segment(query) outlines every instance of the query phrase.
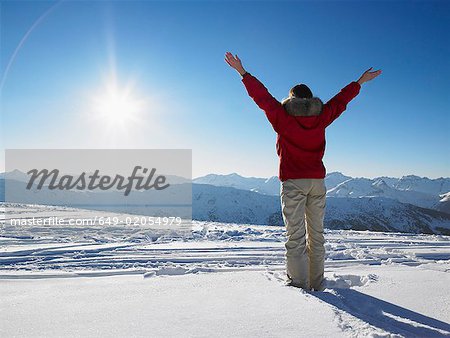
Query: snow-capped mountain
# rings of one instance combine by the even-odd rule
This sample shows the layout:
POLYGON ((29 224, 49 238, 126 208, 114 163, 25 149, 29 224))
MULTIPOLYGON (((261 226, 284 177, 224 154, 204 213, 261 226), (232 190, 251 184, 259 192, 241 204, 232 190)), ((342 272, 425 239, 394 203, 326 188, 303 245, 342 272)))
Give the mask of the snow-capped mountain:
POLYGON ((262 194, 273 195, 279 195, 280 187, 280 183, 277 177, 275 176, 268 178, 244 177, 236 173, 225 175, 211 174, 193 179, 193 183, 202 184, 207 184, 216 186, 229 187, 245 190, 253 191, 258 192, 262 194))
POLYGON ((388 185, 384 179, 380 178, 373 179, 361 178, 354 178, 341 183, 335 187, 327 191, 327 196, 332 197, 349 197, 353 198, 366 197, 387 197, 404 203, 408 203, 427 208, 433 208, 436 204, 439 195, 434 195, 418 191, 410 190, 398 190, 388 185))
POLYGON ((450 214, 450 192, 448 192, 448 193, 440 195, 441 198, 439 202, 434 208, 438 210, 450 214))
POLYGON ((450 215, 445 213, 430 209, 418 207, 411 204, 402 203, 396 200, 383 197, 339 198, 328 197, 327 200, 327 206, 325 218, 325 226, 330 229, 347 229, 362 230, 385 231, 416 233, 433 233, 450 235, 450 215))
MULTIPOLYGON (((333 172, 326 175, 325 182, 328 191, 326 196, 333 197, 344 197, 349 198, 370 197, 374 196, 383 197, 394 199, 400 202, 407 203, 426 208, 430 208, 446 212, 450 212, 445 205, 439 202, 441 199, 440 195, 450 192, 450 178, 444 178, 432 179, 411 175, 404 176, 400 178, 386 177, 384 176, 371 179, 367 178, 354 178, 345 175, 339 172, 333 172)), ((193 183, 208 184, 219 186, 233 187, 240 189, 253 191, 269 195, 279 196, 280 186, 279 179, 275 176, 268 179, 251 177, 249 178, 234 173, 229 175, 220 175, 212 174, 194 179, 193 183)))
POLYGON ((402 176, 400 179, 387 181, 389 185, 396 189, 401 190, 405 190, 421 192, 433 195, 438 194, 442 194, 450 192, 450 178, 444 178, 430 179, 426 177, 421 177, 413 175, 408 175, 406 176, 402 176))
MULTIPOLYGON (((403 203, 393 199, 382 197, 366 197, 360 198, 338 197, 327 197, 327 210, 325 220, 325 227, 332 229, 346 229, 407 232, 418 233, 439 233, 450 234, 450 215, 441 212, 403 203)), ((220 187, 202 184, 193 184, 193 218, 198 220, 223 222, 256 224, 283 225, 280 202, 278 197, 227 187, 220 187)))
MULTIPOLYGON (((279 196, 280 190, 280 182, 277 176, 273 176, 268 178, 244 177, 236 173, 225 175, 211 174, 193 179, 193 183, 202 184, 207 184, 217 186, 230 187, 257 192, 269 195, 279 196)), ((328 173, 325 179, 325 183, 328 189, 330 189, 351 178, 352 177, 346 176, 339 172, 328 173)))
POLYGON ((28 182, 29 178, 29 176, 25 173, 19 170, 16 169, 12 171, 0 173, 0 179, 6 179, 14 180, 22 182, 28 182))
POLYGON ((346 181, 352 178, 353 177, 347 176, 339 172, 330 172, 332 173, 328 173, 325 178, 325 184, 327 188, 327 190, 331 189, 335 187, 341 183, 346 181))
POLYGON ((204 184, 193 184, 192 210, 194 219, 212 221, 232 223, 282 225, 283 223, 279 198, 275 196, 261 194, 256 192, 228 187, 222 187, 204 184))

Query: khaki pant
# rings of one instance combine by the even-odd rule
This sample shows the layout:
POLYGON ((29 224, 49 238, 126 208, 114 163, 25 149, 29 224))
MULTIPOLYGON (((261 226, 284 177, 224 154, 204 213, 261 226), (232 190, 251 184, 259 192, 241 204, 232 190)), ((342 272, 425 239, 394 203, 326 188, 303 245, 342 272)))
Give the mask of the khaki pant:
POLYGON ((286 263, 288 279, 291 284, 308 290, 312 288, 316 290, 321 290, 324 277, 324 258, 325 254, 323 228, 323 224, 326 201, 326 190, 324 179, 289 179, 281 183, 281 204, 283 217, 287 232, 287 240, 285 244, 286 250, 286 263))

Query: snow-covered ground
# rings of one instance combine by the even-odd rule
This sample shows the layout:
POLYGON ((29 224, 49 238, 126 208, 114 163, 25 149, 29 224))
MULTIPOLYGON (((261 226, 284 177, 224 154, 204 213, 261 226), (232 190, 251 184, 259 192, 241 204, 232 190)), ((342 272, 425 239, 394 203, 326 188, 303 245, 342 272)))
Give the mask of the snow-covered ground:
MULTIPOLYGON (((347 336, 364 337, 429 337, 450 336, 450 236, 363 232, 339 230, 326 232, 326 273, 328 288, 323 292, 307 292, 284 285, 284 227, 197 222, 173 229, 152 229, 147 226, 119 224, 115 225, 71 226, 67 222, 57 226, 12 226, 8 224, 9 212, 0 226, 0 336, 47 337, 155 336, 212 337, 234 336, 333 337, 347 336)), ((96 212, 65 208, 17 205, 11 209, 23 217, 91 218, 96 212)))

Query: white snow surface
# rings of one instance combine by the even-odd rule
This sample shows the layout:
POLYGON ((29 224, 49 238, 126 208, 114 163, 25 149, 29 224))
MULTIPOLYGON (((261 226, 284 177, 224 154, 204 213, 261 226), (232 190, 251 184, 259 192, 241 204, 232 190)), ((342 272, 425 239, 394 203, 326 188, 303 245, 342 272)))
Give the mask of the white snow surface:
MULTIPOLYGON (((59 226, 10 226, 3 220, 0 225, 0 337, 11 337, 237 337, 450 337, 450 237, 439 235, 425 235, 342 230, 326 231, 326 269, 327 289, 323 292, 309 292, 285 286, 284 259, 285 227, 186 221, 182 229, 153 229, 147 226, 114 225, 71 226, 66 222, 59 226)), ((42 217, 57 216, 67 219, 93 216, 95 212, 69 208, 17 205, 16 210, 26 217, 42 217)))

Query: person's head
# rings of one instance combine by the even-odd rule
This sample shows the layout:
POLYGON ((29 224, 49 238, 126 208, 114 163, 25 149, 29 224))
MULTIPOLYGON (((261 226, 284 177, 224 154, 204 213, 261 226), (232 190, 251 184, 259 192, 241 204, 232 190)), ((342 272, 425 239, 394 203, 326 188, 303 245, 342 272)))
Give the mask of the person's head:
POLYGON ((289 93, 289 97, 302 98, 312 98, 313 96, 312 92, 308 86, 304 84, 298 84, 290 89, 289 93))
POLYGON ((288 114, 294 116, 316 116, 321 114, 323 106, 322 101, 318 97, 314 97, 312 92, 307 85, 303 84, 299 84, 291 88, 289 92, 289 97, 282 101, 282 105, 288 114))

